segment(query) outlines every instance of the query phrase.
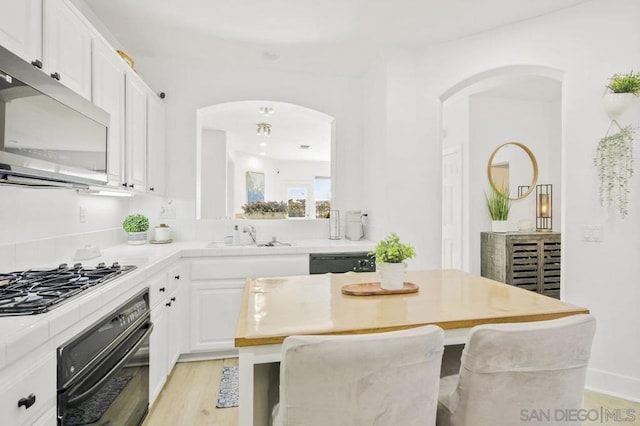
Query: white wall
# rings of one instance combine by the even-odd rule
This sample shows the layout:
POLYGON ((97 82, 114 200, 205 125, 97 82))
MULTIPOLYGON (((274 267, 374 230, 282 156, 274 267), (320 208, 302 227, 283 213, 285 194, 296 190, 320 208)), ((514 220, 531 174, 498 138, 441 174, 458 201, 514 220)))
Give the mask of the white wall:
MULTIPOLYGON (((456 85, 475 76, 505 67, 531 65, 559 69, 563 76, 562 115, 562 170, 563 296, 568 302, 588 307, 597 318, 598 326, 591 359, 588 386, 640 400, 640 364, 637 360, 640 344, 635 316, 640 295, 639 276, 640 236, 640 198, 637 184, 631 188, 630 214, 624 221, 599 206, 596 174, 592 162, 596 144, 610 126, 601 103, 605 85, 612 74, 640 69, 640 27, 636 24, 640 11, 640 3, 632 0, 595 0, 557 13, 426 49, 421 53, 414 90, 418 92, 417 111, 412 110, 415 103, 407 98, 409 107, 393 101, 386 102, 387 121, 395 113, 414 114, 417 125, 412 128, 420 137, 402 158, 394 158, 390 164, 370 155, 367 167, 385 171, 385 176, 403 176, 408 169, 417 179, 401 191, 404 196, 389 197, 389 201, 400 214, 387 216, 389 229, 412 227, 414 235, 428 242, 430 248, 420 252, 415 266, 440 265, 440 209, 426 209, 425 199, 440 200, 440 100, 456 85), (583 227, 587 225, 602 225, 605 239, 600 243, 582 242, 583 227), (406 218, 404 211, 418 212, 421 217, 406 218), (413 197, 413 193, 421 193, 421 198, 413 197)), ((367 87, 384 93, 385 80, 390 81, 395 77, 389 74, 380 81, 369 74, 367 87)), ((365 108, 365 126, 375 125, 379 118, 365 108)), ((623 119, 637 122, 640 113, 637 102, 634 110, 623 119)), ((385 63, 376 65, 371 75, 383 74, 385 63)), ((388 57, 386 69, 399 62, 396 58, 388 57)), ((374 186, 377 192, 386 179, 379 178, 374 186)), ((393 134, 388 133, 383 137, 390 146, 393 134)), ((405 64, 407 74, 416 70, 411 64, 405 64)))
POLYGON ((227 183, 226 179, 227 173, 227 155, 226 132, 217 130, 211 130, 203 129, 201 136, 201 188, 205 188, 201 192, 201 217, 206 218, 223 218, 227 216, 227 183))

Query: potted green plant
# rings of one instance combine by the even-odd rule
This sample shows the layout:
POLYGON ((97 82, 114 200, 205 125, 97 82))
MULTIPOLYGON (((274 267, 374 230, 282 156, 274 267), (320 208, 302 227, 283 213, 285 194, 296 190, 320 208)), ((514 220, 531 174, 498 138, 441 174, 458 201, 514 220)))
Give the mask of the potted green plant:
POLYGON ((242 206, 246 218, 255 219, 279 219, 287 217, 288 207, 287 203, 275 201, 253 201, 255 202, 248 203, 242 206))
POLYGON ((628 214, 628 207, 629 181, 633 174, 633 142, 634 128, 630 125, 624 128, 620 128, 618 132, 604 137, 599 142, 596 151, 596 155, 594 159, 594 165, 597 170, 600 183, 599 192, 600 201, 602 206, 612 206, 616 208, 623 218, 628 214))
POLYGON ((509 191, 504 188, 499 188, 491 184, 491 193, 487 196, 485 192, 486 201, 492 222, 492 232, 507 232, 508 226, 508 219, 510 208, 510 204, 509 191))
POLYGON ((147 240, 147 231, 149 227, 149 221, 147 217, 141 214, 133 214, 127 216, 123 222, 123 229, 127 232, 128 238, 128 243, 132 245, 138 245, 145 244, 147 240))
POLYGON ((391 233, 388 237, 378 242, 375 248, 370 254, 375 256, 377 266, 381 276, 381 288, 388 290, 393 290, 402 289, 404 285, 404 274, 406 266, 404 260, 415 257, 415 251, 413 245, 401 243, 399 236, 395 233, 391 233))
POLYGON ((627 74, 615 74, 611 77, 606 87, 607 91, 603 99, 604 107, 605 111, 611 120, 615 120, 625 112, 634 97, 640 94, 640 73, 635 73, 631 72, 627 74))

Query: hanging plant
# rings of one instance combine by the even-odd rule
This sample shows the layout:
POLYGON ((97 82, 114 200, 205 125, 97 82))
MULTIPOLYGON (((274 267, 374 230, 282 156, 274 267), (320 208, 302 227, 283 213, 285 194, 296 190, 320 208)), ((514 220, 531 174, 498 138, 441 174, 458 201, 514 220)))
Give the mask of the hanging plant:
POLYGON ((622 128, 614 121, 611 125, 615 124, 619 128, 619 132, 607 135, 600 140, 596 151, 596 155, 594 159, 594 164, 598 172, 600 183, 599 193, 601 205, 612 206, 616 208, 623 218, 628 214, 628 207, 629 181, 633 174, 633 141, 634 129, 630 126, 622 128))

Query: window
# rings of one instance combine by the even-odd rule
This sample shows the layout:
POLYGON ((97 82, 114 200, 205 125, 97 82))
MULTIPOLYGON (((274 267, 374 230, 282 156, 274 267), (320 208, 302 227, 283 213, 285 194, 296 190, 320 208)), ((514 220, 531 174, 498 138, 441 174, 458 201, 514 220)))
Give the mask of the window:
POLYGON ((317 218, 329 218, 331 206, 330 207, 331 193, 331 177, 318 177, 316 176, 314 180, 315 216, 317 218))
POLYGON ((304 187, 287 187, 288 211, 288 217, 293 218, 306 217, 306 201, 308 193, 308 189, 304 187))

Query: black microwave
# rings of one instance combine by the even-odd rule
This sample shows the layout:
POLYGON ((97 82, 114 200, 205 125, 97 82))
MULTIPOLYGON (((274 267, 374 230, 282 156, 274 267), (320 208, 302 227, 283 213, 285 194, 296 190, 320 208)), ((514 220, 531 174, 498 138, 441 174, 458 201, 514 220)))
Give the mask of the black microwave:
POLYGON ((60 186, 83 187, 93 184, 105 184, 107 180, 107 159, 109 114, 33 66, 0 46, 0 183, 9 183, 40 186, 60 186))

